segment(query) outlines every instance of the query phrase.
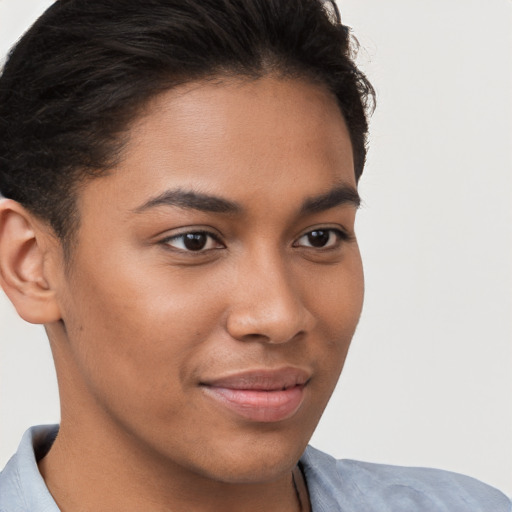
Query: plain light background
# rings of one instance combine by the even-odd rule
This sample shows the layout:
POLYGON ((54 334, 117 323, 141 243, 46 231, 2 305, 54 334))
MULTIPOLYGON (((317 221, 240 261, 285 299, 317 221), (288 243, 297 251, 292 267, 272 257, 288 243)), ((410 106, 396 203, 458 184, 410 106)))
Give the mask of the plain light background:
MULTIPOLYGON (((362 46, 358 61, 374 83, 378 94, 378 108, 371 125, 371 151, 360 189, 364 202, 357 221, 366 275, 366 304, 340 383, 311 443, 339 457, 397 464, 439 467, 471 475, 512 493, 512 0, 339 0, 343 21, 353 28, 362 46)), ((24 430, 30 425, 59 421, 57 390, 49 349, 43 329, 20 321, 0 291, 0 468, 14 451, 24 430)), ((10 46, 50 2, 45 0, 0 0, 0 55, 4 55, 10 46)))

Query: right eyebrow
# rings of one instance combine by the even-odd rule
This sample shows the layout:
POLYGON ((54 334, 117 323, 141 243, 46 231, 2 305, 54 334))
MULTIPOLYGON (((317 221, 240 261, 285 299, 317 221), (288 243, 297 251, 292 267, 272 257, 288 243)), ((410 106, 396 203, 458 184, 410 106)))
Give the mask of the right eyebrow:
POLYGON ((173 189, 166 191, 159 195, 149 199, 140 206, 135 209, 135 213, 141 213, 155 207, 164 205, 177 207, 187 209, 192 209, 207 212, 232 214, 242 212, 242 207, 237 203, 217 196, 179 189, 173 189))

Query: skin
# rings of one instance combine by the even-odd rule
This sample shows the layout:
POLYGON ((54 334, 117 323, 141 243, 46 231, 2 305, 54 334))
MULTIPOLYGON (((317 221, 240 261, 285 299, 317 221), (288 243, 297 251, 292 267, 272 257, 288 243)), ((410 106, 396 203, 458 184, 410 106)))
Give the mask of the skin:
POLYGON ((25 320, 46 324, 55 360, 61 397, 62 419, 59 436, 48 455, 38 464, 48 486, 62 511, 299 510, 290 475, 316 426, 339 377, 361 311, 363 295, 363 273, 354 227, 357 205, 347 198, 347 190, 356 191, 350 137, 334 97, 319 84, 266 76, 260 79, 188 84, 160 95, 149 104, 144 114, 131 128, 121 164, 108 175, 85 183, 78 196, 81 222, 71 260, 65 263, 61 245, 48 227, 11 200, 0 203, 0 274, 3 287, 25 320), (309 376, 299 409, 280 421, 257 421, 242 417, 209 396, 202 383, 239 371, 296 367, 309 376), (176 203, 176 190, 217 197, 237 205, 236 211, 205 211, 189 207, 190 194, 176 203), (188 251, 180 234, 209 231, 203 250, 188 251), (308 234, 316 229, 325 231, 324 246, 314 247, 308 234), (323 206, 312 210, 313 198, 323 198, 323 206), (338 190, 336 201, 325 201, 333 189, 338 190), (172 190, 164 202, 161 195, 172 190))

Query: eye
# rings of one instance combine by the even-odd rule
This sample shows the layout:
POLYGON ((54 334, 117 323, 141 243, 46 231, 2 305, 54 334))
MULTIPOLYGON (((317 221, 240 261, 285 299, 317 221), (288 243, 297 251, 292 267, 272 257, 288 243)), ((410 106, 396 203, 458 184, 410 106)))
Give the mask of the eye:
POLYGON ((195 231, 178 234, 165 239, 161 242, 181 251, 194 252, 200 252, 224 247, 213 234, 203 231, 195 231))
POLYGON ((295 242, 294 246, 303 247, 323 249, 332 248, 336 247, 342 240, 346 240, 348 237, 344 232, 338 229, 327 229, 315 229, 303 235, 295 242))

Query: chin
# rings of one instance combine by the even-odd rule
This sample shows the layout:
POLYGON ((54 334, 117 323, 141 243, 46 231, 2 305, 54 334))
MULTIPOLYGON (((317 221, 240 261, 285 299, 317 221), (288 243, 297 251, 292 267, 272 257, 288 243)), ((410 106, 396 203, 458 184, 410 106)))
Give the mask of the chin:
POLYGON ((288 455, 281 457, 274 457, 270 459, 265 455, 259 455, 251 458, 247 457, 237 460, 232 460, 228 463, 221 463, 216 466, 214 473, 209 473, 208 476, 214 480, 229 484, 260 484, 271 482, 283 477, 283 475, 290 473, 300 458, 301 453, 297 457, 288 455))
POLYGON ((226 443, 225 447, 212 447, 208 455, 208 460, 203 459, 201 464, 204 476, 226 483, 237 484, 249 483, 253 484, 273 481, 292 471, 305 449, 309 439, 298 439, 291 433, 285 434, 277 435, 268 434, 257 439, 249 435, 244 439, 239 439, 226 443))

